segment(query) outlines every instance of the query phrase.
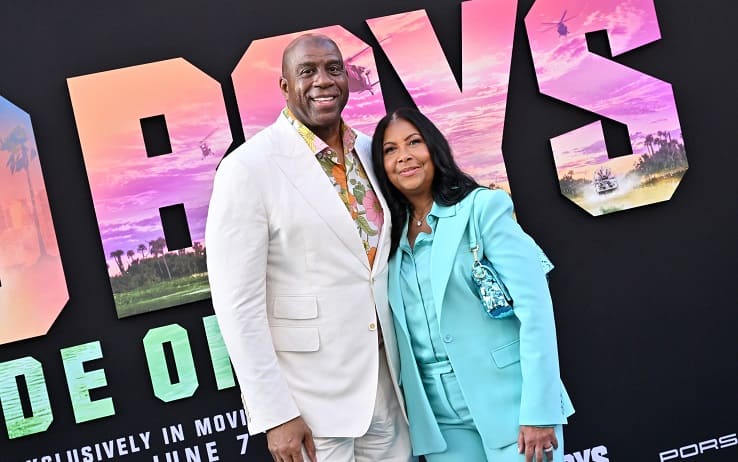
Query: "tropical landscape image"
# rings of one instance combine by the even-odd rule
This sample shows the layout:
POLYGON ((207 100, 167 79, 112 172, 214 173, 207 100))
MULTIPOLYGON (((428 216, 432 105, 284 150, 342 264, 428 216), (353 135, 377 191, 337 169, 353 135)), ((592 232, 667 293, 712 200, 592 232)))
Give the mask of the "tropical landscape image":
POLYGON ((131 249, 124 251, 119 249, 109 253, 116 266, 117 273, 110 278, 119 317, 124 317, 196 301, 209 296, 205 249, 200 242, 195 242, 191 249, 181 249, 175 252, 166 252, 166 244, 163 236, 146 243, 141 243, 135 250, 131 249))
POLYGON ((668 199, 671 195, 688 168, 687 160, 683 140, 673 139, 669 131, 658 131, 643 137, 643 144, 647 152, 635 158, 631 164, 631 168, 615 175, 609 167, 603 171, 602 167, 570 167, 559 179, 560 189, 562 194, 594 215, 599 215, 627 209, 668 199))

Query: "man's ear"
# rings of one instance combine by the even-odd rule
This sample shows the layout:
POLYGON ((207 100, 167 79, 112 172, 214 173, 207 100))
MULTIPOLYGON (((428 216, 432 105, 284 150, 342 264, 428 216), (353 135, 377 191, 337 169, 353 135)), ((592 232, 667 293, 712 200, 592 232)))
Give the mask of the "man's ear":
POLYGON ((281 76, 279 79, 279 84, 281 92, 285 100, 287 99, 288 95, 288 84, 287 79, 281 76))

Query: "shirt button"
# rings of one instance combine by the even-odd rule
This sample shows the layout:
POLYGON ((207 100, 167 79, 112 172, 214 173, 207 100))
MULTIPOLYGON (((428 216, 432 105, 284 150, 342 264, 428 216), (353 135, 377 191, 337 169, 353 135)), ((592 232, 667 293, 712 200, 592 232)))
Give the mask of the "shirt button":
POLYGON ((447 335, 444 335, 443 340, 445 343, 449 343, 453 341, 453 336, 449 334, 445 334, 447 335))
POLYGON ((370 331, 375 331, 377 327, 375 323, 370 323, 369 326, 368 325, 370 331))

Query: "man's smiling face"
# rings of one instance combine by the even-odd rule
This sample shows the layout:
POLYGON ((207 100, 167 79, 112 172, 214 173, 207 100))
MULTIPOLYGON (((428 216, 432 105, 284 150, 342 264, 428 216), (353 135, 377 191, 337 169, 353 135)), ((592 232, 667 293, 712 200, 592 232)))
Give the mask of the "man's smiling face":
POLYGON ((348 80, 341 53, 334 42, 322 36, 307 36, 295 41, 285 53, 280 88, 287 101, 287 106, 295 117, 317 135, 339 129, 341 113, 348 99, 348 80))

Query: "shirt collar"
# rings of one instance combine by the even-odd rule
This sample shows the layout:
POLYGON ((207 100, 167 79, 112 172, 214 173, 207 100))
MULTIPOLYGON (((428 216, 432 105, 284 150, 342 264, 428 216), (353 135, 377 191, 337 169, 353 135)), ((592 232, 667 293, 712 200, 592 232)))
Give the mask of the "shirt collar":
MULTIPOLYGON (((459 203, 448 206, 442 205, 434 201, 430 211, 428 214, 429 218, 427 221, 432 230, 432 234, 435 234, 435 230, 438 218, 444 218, 456 215, 458 204, 459 203)), ((407 218, 401 234, 399 245, 399 248, 407 252, 410 252, 409 242, 407 236, 408 227, 413 219, 408 209, 407 214, 407 218)))
MULTIPOLYGON (((328 145, 295 117, 287 106, 282 113, 306 143, 313 154, 316 155, 328 148, 328 145)), ((341 133, 343 144, 345 154, 353 151, 357 135, 355 131, 341 118, 341 133)))
POLYGON ((456 204, 449 206, 445 206, 434 202, 430 211, 429 214, 437 218, 443 218, 455 215, 456 209, 456 204))
MULTIPOLYGON (((454 213, 447 213, 449 208, 453 209, 453 207, 448 207, 440 205, 435 202, 434 201, 428 214, 427 222, 431 230, 430 236, 434 235, 438 217, 443 217, 452 215, 454 213)), ((414 220, 409 210, 407 210, 405 224, 401 233, 399 245, 399 249, 407 253, 412 253, 407 236, 408 230, 414 220)), ((416 244, 419 242, 416 238, 416 244)))

